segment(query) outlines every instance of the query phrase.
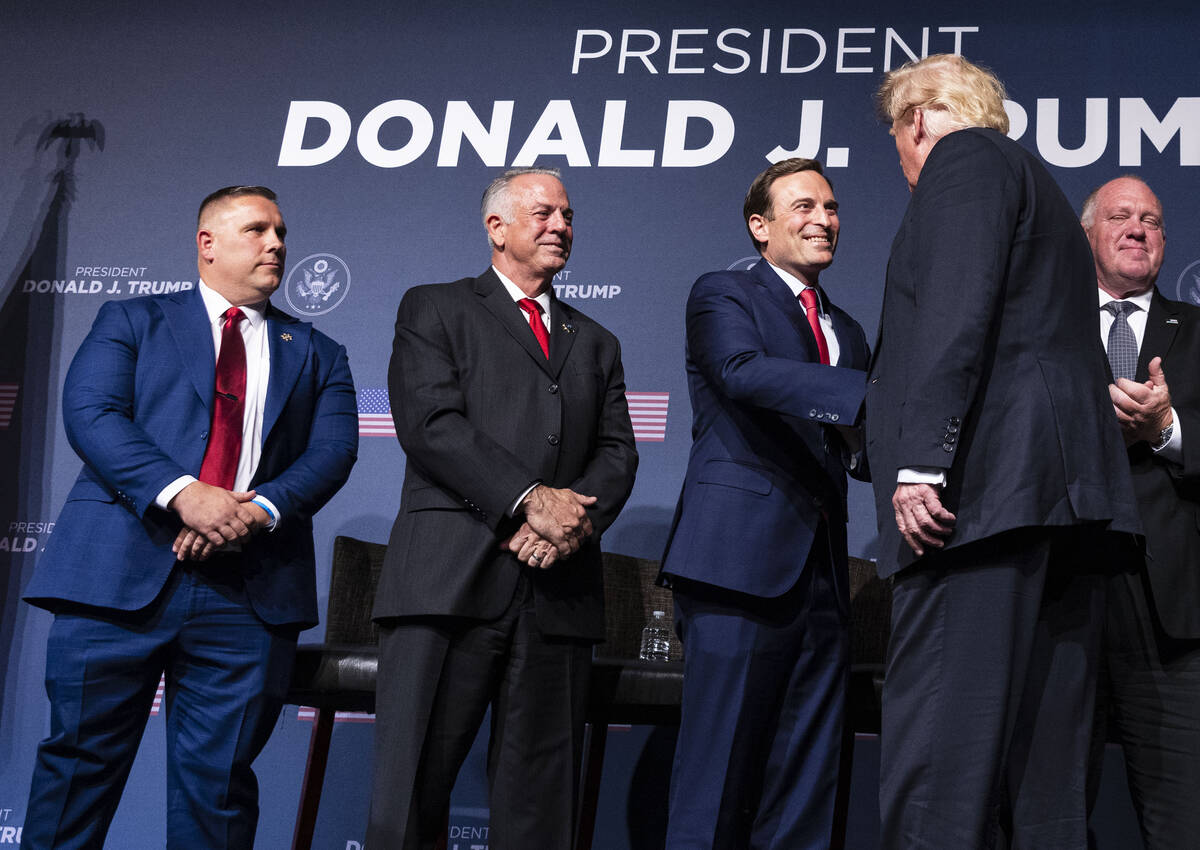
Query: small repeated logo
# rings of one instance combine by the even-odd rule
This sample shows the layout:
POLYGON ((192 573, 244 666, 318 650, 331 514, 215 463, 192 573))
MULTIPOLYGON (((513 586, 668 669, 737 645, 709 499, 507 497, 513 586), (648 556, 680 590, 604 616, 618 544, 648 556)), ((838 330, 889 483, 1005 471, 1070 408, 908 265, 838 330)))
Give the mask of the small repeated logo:
POLYGON ((761 256, 756 254, 738 259, 728 266, 726 270, 735 271, 747 271, 761 260, 761 256))
POLYGON ((1196 260, 1187 266, 1180 275, 1177 282, 1177 300, 1194 305, 1200 306, 1200 260, 1196 260))
POLYGON ((325 252, 308 256, 291 269, 284 283, 285 298, 293 310, 305 316, 315 316, 330 312, 338 306, 347 295, 351 280, 349 268, 339 257, 325 252))

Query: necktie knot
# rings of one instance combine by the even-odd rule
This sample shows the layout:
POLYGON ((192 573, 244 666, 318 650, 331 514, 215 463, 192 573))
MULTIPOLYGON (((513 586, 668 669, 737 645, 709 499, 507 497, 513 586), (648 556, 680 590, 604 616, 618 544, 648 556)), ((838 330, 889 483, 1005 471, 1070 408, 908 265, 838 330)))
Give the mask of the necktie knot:
POLYGON ((518 301, 519 306, 528 313, 531 317, 536 316, 540 316, 543 311, 541 306, 535 299, 529 298, 523 298, 518 301))
POLYGON ((815 289, 806 286, 799 294, 799 299, 806 312, 817 309, 818 305, 818 300, 815 289))
POLYGON ((1139 308, 1136 304, 1126 301, 1110 301, 1102 307, 1117 319, 1126 318, 1139 308))
POLYGON ((239 307, 232 306, 222 314, 226 324, 232 323, 236 327, 237 323, 244 319, 245 315, 239 307))

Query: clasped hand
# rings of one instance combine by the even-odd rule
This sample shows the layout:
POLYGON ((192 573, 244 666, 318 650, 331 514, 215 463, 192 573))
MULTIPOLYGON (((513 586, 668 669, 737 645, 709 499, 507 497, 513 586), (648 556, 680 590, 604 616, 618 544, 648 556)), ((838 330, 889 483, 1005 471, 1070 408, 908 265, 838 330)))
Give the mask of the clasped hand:
POLYGON ((245 542, 253 534, 270 523, 270 517, 264 509, 251 501, 256 495, 254 491, 230 491, 198 481, 188 485, 173 498, 169 506, 179 515, 184 524, 171 548, 178 561, 189 560, 204 561, 218 548, 227 544, 245 542))
POLYGON ((597 502, 595 497, 582 495, 566 488, 558 489, 539 484, 532 489, 521 504, 525 520, 517 531, 499 545, 514 553, 521 562, 544 569, 576 552, 594 530, 585 508, 597 502))

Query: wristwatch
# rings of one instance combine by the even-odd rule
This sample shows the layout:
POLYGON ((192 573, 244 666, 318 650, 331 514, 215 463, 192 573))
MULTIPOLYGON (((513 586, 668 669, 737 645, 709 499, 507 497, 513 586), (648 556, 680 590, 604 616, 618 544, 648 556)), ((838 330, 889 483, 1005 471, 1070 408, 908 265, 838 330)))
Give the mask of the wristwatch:
POLYGON ((1169 442, 1173 434, 1174 428, 1173 422, 1165 428, 1161 430, 1157 441, 1152 447, 1153 451, 1157 452, 1162 450, 1169 442))

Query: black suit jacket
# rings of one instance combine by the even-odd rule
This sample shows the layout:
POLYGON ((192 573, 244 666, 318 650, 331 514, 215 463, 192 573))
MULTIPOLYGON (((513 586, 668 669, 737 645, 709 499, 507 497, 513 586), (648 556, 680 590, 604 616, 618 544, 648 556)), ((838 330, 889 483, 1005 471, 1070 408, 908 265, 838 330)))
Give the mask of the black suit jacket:
POLYGON ((1130 447, 1129 454, 1133 480, 1146 537, 1146 568, 1155 606, 1166 634, 1179 639, 1200 639, 1200 308, 1168 299, 1154 291, 1140 352, 1136 380, 1147 381, 1149 361, 1160 355, 1173 403, 1184 438, 1183 466, 1170 463, 1156 456, 1145 441, 1130 447))
POLYGON ((1079 331, 1096 323, 1095 269, 1089 247, 1074 211, 1042 164, 1017 143, 992 130, 973 128, 947 134, 930 151, 891 249, 880 330, 866 395, 868 454, 875 488, 880 537, 880 573, 887 576, 916 558, 897 532, 891 501, 899 468, 925 465, 949 470, 942 501, 958 518, 948 549, 1016 528, 1098 522, 1123 532, 1140 528, 1124 449, 1107 391, 1106 360, 1097 334, 1079 331))
POLYGON ((542 633, 600 640, 604 635, 602 571, 599 536, 613 522, 632 489, 637 460, 618 343, 614 336, 585 315, 554 298, 551 304, 550 358, 544 356, 524 316, 491 268, 479 277, 409 289, 399 307, 388 379, 393 419, 408 459, 399 511, 392 532, 374 609, 375 618, 445 615, 490 619, 499 615, 512 598, 521 569, 533 577, 538 623, 542 633), (506 512, 535 480, 599 498, 588 511, 596 532, 580 551, 546 571, 523 567, 512 554, 497 547, 519 525, 506 512))

